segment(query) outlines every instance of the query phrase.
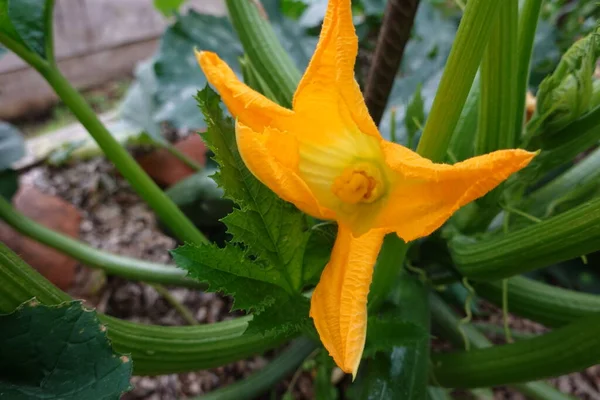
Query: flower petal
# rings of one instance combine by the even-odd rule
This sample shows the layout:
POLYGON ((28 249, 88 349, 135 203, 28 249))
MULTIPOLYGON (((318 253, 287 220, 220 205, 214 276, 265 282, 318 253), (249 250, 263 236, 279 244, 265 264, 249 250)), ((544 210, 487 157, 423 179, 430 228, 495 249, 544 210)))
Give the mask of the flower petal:
POLYGON ((358 49, 358 41, 352 19, 351 0, 329 0, 328 6, 317 47, 309 65, 298 87, 294 97, 293 107, 295 111, 324 115, 323 123, 331 123, 333 116, 338 115, 340 106, 346 108, 349 112, 354 122, 363 133, 380 138, 378 130, 369 114, 359 87, 354 77, 354 67, 358 49))
POLYGON ((244 124, 260 132, 265 126, 271 126, 280 129, 288 123, 294 115, 292 111, 280 106, 241 82, 229 66, 214 53, 205 51, 196 51, 196 58, 208 80, 218 91, 231 114, 244 124))
POLYGON ((286 132, 282 132, 274 128, 267 127, 260 133, 256 132, 251 128, 238 121, 236 125, 236 137, 239 151, 244 162, 254 176, 283 199, 292 203, 306 213, 320 219, 333 219, 335 215, 330 211, 319 204, 306 184, 298 175, 298 167, 299 159, 297 138, 286 132))
POLYGON ((413 240, 430 234, 442 225, 459 208, 489 192, 515 172, 527 166, 536 154, 522 150, 503 150, 472 158, 454 165, 436 164, 412 151, 394 143, 383 141, 382 146, 387 165, 397 174, 388 202, 375 223, 375 228, 380 228, 395 232, 405 241, 413 240))
POLYGON ((362 355, 366 336, 367 318, 367 297, 372 278, 373 268, 383 241, 385 232, 378 230, 373 230, 357 238, 353 236, 350 229, 340 224, 338 230, 338 235, 329 261, 322 274, 319 282, 312 295, 310 315, 313 319, 322 342, 338 366, 346 373, 356 374, 362 355))

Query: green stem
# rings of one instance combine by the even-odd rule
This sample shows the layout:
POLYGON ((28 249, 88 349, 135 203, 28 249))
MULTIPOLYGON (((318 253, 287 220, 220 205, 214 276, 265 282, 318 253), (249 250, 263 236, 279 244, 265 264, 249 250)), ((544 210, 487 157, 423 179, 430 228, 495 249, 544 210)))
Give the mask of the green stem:
POLYGON ((515 50, 517 45, 518 13, 518 0, 505 0, 500 7, 500 11, 494 23, 492 33, 481 63, 481 92, 480 107, 476 145, 476 155, 484 154, 501 149, 516 148, 517 139, 514 128, 516 116, 514 102, 516 95, 516 77, 517 61, 515 50))
POLYGON ((448 147, 453 133, 461 115, 461 111, 465 103, 470 90, 493 27, 495 18, 502 2, 494 0, 470 0, 467 4, 434 101, 417 149, 418 153, 436 162, 441 162, 445 160, 448 147))
POLYGON ((474 144, 477 128, 479 113, 479 106, 481 89, 480 76, 476 75, 460 117, 450 142, 448 160, 452 163, 463 161, 474 156, 474 144))
POLYGON ((531 382, 524 384, 516 384, 512 386, 527 397, 527 399, 536 400, 576 400, 577 398, 563 393, 558 390, 547 383, 542 381, 537 382, 531 382))
POLYGON ((520 12, 518 35, 518 46, 517 50, 518 62, 517 68, 516 93, 517 104, 514 110, 517 112, 515 122, 515 131, 519 137, 523 130, 523 123, 526 111, 525 106, 530 72, 531 60, 536 32, 540 13, 543 0, 526 0, 520 12))
POLYGON ((524 169, 510 178, 509 183, 517 188, 517 191, 521 187, 531 184, 544 177, 547 173, 573 161, 572 160, 582 152, 595 146, 600 139, 600 106, 598 106, 563 129, 545 141, 542 145, 542 152, 532 160, 532 162, 524 169))
MULTIPOLYGON (((135 323, 100 314, 99 318, 107 327, 107 334, 116 351, 130 354, 134 361, 134 373, 138 375, 156 375, 176 373, 218 367, 271 349, 285 342, 289 337, 281 336, 277 337, 272 334, 244 334, 252 316, 237 318, 233 320, 204 325, 180 327, 168 327, 135 323)), ((34 297, 44 304, 52 305, 72 300, 68 295, 58 289, 25 263, 9 249, 0 242, 0 313, 9 313, 24 302, 34 297)))
POLYGON ((302 363, 314 350, 316 346, 312 341, 302 338, 293 343, 291 346, 262 369, 245 379, 197 398, 199 400, 228 400, 251 399, 265 393, 299 367, 302 363))
POLYGON ((579 162, 563 173, 525 198, 519 208, 526 209, 530 214, 537 215, 543 215, 546 210, 548 205, 556 199, 561 197, 578 187, 600 178, 600 148, 594 151, 583 160, 579 162))
POLYGON ((385 300, 392 288, 396 285, 398 276, 401 269, 409 246, 395 234, 389 234, 384 238, 384 242, 376 263, 373 274, 373 278, 370 289, 369 295, 368 306, 369 310, 377 310, 385 300))
MULTIPOLYGON (((448 340, 455 346, 461 346, 462 342, 462 335, 458 328, 459 320, 457 316, 443 300, 438 296, 434 294, 430 294, 430 299, 434 329, 441 336, 448 340)), ((570 400, 571 398, 563 394, 555 388, 544 382, 530 382, 526 383, 514 385, 518 390, 528 394, 533 393, 546 393, 548 400, 570 400)), ((481 349, 490 348, 492 344, 481 332, 472 325, 463 326, 463 332, 468 338, 475 348, 481 349)), ((433 378, 437 378, 436 374, 433 378)))
POLYGON ((0 218, 16 230, 33 239, 68 255, 88 266, 99 268, 111 274, 134 280, 192 287, 202 287, 200 283, 186 278, 186 272, 175 267, 116 255, 95 249, 79 241, 45 227, 28 218, 12 207, 4 198, 0 197, 0 218))
POLYGON ((162 145, 166 148, 167 152, 168 151, 175 157, 180 161, 190 168, 195 172, 200 172, 203 168, 199 163, 192 159, 182 152, 175 146, 168 142, 162 145))
POLYGON ((513 343, 512 333, 509 324, 509 309, 508 300, 509 296, 508 287, 508 279, 502 279, 502 303, 503 323, 503 327, 506 343, 513 343))
POLYGON ((135 190, 182 241, 196 243, 207 243, 207 239, 203 235, 161 190, 141 168, 130 155, 108 131, 79 92, 73 88, 59 70, 42 60, 19 44, 4 35, 0 34, 0 42, 31 65, 43 76, 65 104, 69 108, 98 144, 105 154, 135 190))
POLYGON ((174 297, 167 288, 159 284, 152 284, 151 286, 176 310, 189 325, 198 325, 198 322, 190 310, 181 302, 174 297))
POLYGON ((581 319, 543 335, 509 344, 473 350, 469 352, 459 351, 442 354, 437 354, 433 356, 435 378, 443 387, 465 388, 497 386, 539 380, 563 375, 582 370, 600 362, 600 314, 581 319))
MULTIPOLYGON (((596 295, 578 292, 550 285, 523 277, 513 277, 508 280, 508 295, 510 299, 511 312, 521 316, 538 322, 550 327, 559 327, 584 317, 600 313, 600 296, 596 295)), ((497 305, 502 304, 502 286, 500 282, 485 282, 476 285, 477 294, 497 305)))
POLYGON ((44 5, 45 9, 45 27, 44 32, 45 48, 45 52, 46 58, 51 65, 56 65, 56 62, 54 48, 54 32, 53 15, 55 0, 46 0, 44 5))
POLYGON ((535 224, 504 235, 499 235, 476 242, 469 238, 458 236, 450 240, 450 249, 453 260, 459 272, 464 276, 470 279, 481 280, 494 280, 506 278, 542 267, 574 258, 596 251, 600 249, 600 198, 595 198, 568 211, 535 224))
POLYGON ((263 10, 259 9, 260 2, 256 1, 225 0, 232 23, 242 43, 245 52, 251 63, 268 86, 277 96, 278 103, 284 106, 291 106, 292 99, 301 75, 294 63, 279 41, 263 10))

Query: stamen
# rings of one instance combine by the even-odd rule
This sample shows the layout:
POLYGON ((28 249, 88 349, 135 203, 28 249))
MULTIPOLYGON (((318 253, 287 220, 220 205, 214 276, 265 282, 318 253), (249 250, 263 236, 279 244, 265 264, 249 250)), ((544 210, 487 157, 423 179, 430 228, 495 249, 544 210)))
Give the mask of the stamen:
POLYGON ((383 183, 380 170, 375 166, 369 163, 360 163, 351 166, 345 169, 340 176, 335 179, 331 187, 332 193, 345 203, 349 204, 366 203, 371 203, 380 198, 383 191, 383 183))

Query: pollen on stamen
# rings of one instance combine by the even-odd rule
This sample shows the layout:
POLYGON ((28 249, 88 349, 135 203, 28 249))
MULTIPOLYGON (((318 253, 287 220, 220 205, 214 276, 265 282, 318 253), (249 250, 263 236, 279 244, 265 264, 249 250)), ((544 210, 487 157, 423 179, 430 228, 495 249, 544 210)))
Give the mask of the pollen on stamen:
POLYGON ((335 179, 331 187, 332 193, 343 202, 348 204, 371 203, 375 201, 381 197, 383 183, 381 178, 381 174, 378 168, 367 163, 361 163, 347 168, 335 179))

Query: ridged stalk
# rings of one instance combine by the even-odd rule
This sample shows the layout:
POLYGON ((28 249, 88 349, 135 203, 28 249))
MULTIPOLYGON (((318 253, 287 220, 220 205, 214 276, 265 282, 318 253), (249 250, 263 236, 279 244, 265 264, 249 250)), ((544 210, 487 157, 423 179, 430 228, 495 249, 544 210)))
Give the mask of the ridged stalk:
MULTIPOLYGON (((450 341, 455 347, 463 347, 464 338, 466 338, 474 348, 488 348, 493 345, 487 338, 472 325, 466 324, 461 327, 463 334, 459 329, 460 322, 458 318, 448 305, 435 294, 430 294, 430 300, 434 329, 440 336, 450 341)), ((527 382, 513 385, 517 390, 537 400, 572 400, 572 397, 564 394, 545 382, 527 382)), ((432 378, 437 378, 434 374, 432 378)))
POLYGON ((600 178, 600 148, 594 151, 581 161, 574 165, 569 169, 526 197, 518 208, 526 210, 529 213, 535 215, 542 215, 549 204, 553 201, 563 196, 576 188, 596 180, 600 178))
MULTIPOLYGON (((523 277, 513 277, 508 280, 508 300, 511 312, 523 317, 536 321, 550 327, 559 327, 574 321, 580 318, 600 313, 600 296, 570 290, 550 285, 523 277)), ((500 306, 502 302, 502 282, 487 282, 479 284, 475 287, 478 295, 500 306)))
POLYGON ((518 45, 517 52, 518 58, 516 88, 516 102, 515 109, 516 113, 515 126, 515 132, 519 137, 522 132, 525 115, 526 93, 527 93, 533 49, 537 27, 543 0, 525 0, 520 13, 518 35, 518 45))
POLYGON ((446 157, 447 149, 470 90, 489 38, 499 9, 502 2, 494 0, 470 0, 467 4, 435 98, 417 149, 418 153, 436 162, 443 162, 446 157))
POLYGON ((505 385, 538 380, 559 376, 582 370, 600 362, 600 314, 582 319, 543 335, 509 344, 468 351, 461 351, 434 355, 432 359, 434 367, 433 372, 438 383, 444 387, 463 388, 485 387, 505 385))
POLYGON ((260 2, 249 0, 226 0, 229 16, 242 44, 246 54, 258 73, 265 81, 270 89, 277 97, 278 103, 283 106, 290 107, 295 90, 301 77, 301 73, 280 43, 264 12, 260 7, 260 2))
POLYGON ((492 33, 481 63, 481 89, 480 106, 476 146, 476 154, 484 154, 501 149, 516 148, 517 138, 514 127, 516 114, 515 105, 516 91, 517 55, 515 51, 518 40, 518 0, 503 0, 499 12, 493 26, 492 33))
POLYGON ((533 183, 540 179, 549 172, 572 161, 576 156, 594 146, 600 141, 600 106, 598 106, 554 135, 543 143, 543 151, 537 156, 532 161, 525 169, 514 175, 509 182, 517 187, 533 183))
POLYGON ((456 267, 461 274, 467 278, 479 280, 496 280, 506 278, 542 267, 600 250, 600 198, 596 198, 571 210, 508 234, 478 241, 462 236, 456 237, 450 241, 450 251, 456 267))
POLYGON ((186 272, 173 266, 150 262, 112 254, 107 252, 98 250, 79 241, 45 227, 30 219, 13 208, 4 198, 0 197, 0 218, 21 233, 33 239, 68 255, 88 266, 99 268, 110 274, 119 276, 128 279, 157 283, 194 287, 204 287, 199 282, 186 278, 186 272))
MULTIPOLYGON (((228 321, 205 325, 178 327, 165 327, 135 323, 100 314, 99 318, 107 327, 107 333, 116 351, 131 355, 134 362, 134 373, 140 375, 154 375, 175 373, 217 367, 273 348, 290 338, 259 334, 249 335, 244 334, 251 317, 243 317, 228 321)), ((72 300, 68 295, 58 289, 25 263, 7 247, 0 243, 0 313, 9 313, 24 302, 35 297, 42 303, 50 305, 72 300)))

